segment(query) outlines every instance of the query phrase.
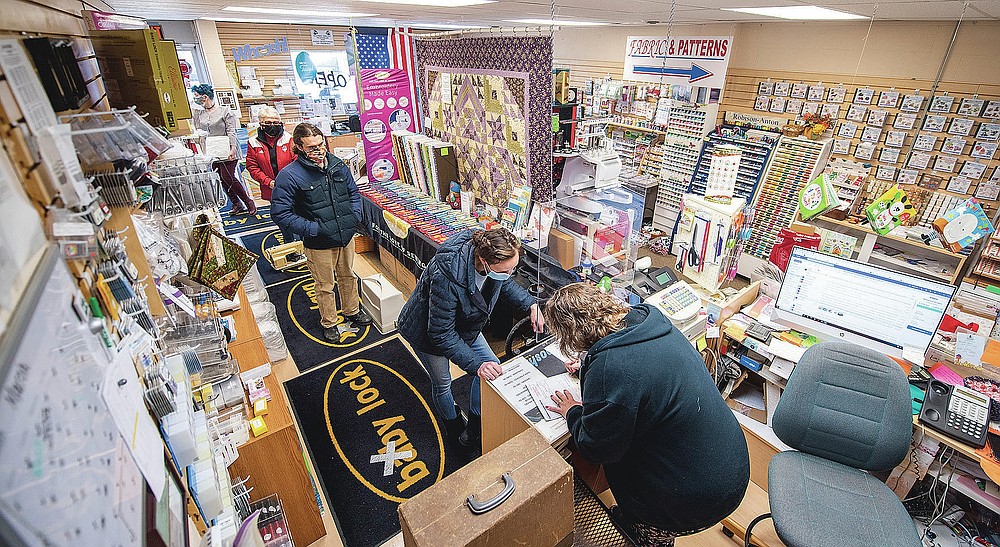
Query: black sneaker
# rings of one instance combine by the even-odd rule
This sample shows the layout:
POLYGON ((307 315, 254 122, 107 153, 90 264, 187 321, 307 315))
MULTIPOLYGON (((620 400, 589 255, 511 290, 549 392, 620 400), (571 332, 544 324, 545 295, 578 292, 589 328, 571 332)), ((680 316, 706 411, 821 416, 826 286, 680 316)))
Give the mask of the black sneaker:
POLYGON ((356 314, 350 315, 345 315, 345 321, 349 322, 355 325, 364 326, 370 325, 372 322, 372 318, 361 308, 356 314))
POLYGON ((336 343, 340 343, 340 333, 338 328, 335 325, 334 327, 323 328, 323 335, 326 340, 330 342, 336 343))

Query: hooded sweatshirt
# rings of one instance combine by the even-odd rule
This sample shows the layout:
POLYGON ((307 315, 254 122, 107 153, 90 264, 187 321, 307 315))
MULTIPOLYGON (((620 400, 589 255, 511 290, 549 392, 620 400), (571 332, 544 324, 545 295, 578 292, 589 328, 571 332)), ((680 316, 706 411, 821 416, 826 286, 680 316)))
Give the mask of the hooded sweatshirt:
POLYGON ((592 462, 603 464, 606 476, 619 507, 629 516, 647 524, 675 532, 687 532, 714 525, 738 507, 749 483, 749 458, 745 438, 735 416, 724 401, 698 353, 687 340, 656 308, 642 303, 628 311, 623 329, 599 340, 589 350, 580 371, 583 406, 573 406, 566 416, 569 429, 581 455, 592 462))

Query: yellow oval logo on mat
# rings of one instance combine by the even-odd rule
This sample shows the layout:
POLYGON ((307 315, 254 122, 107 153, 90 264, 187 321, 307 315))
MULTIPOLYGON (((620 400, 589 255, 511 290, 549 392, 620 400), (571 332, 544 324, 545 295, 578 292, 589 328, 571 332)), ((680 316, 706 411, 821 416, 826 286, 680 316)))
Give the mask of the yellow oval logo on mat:
POLYGON ((368 359, 351 359, 337 366, 330 374, 324 390, 324 412, 328 433, 337 453, 353 476, 372 492, 384 499, 400 503, 442 479, 445 471, 445 449, 441 433, 429 404, 408 380, 388 365, 368 359), (335 410, 335 418, 331 418, 331 410, 335 410))

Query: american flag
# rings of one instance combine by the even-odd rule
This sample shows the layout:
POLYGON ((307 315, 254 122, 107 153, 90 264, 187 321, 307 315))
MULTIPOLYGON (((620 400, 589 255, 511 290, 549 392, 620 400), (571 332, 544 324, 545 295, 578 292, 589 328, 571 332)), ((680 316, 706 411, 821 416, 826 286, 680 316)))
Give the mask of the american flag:
POLYGON ((392 28, 370 27, 355 27, 355 46, 357 50, 357 63, 359 69, 398 68, 404 70, 409 77, 411 95, 412 99, 409 110, 417 131, 421 131, 421 122, 417 106, 419 103, 414 43, 414 35, 411 28, 400 27, 392 28))

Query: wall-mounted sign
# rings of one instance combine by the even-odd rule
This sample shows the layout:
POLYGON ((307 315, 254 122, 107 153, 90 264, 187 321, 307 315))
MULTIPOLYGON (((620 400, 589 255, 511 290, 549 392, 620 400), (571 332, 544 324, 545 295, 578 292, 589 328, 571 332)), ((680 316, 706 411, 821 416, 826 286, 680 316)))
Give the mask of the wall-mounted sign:
POLYGON ((231 48, 234 59, 237 63, 267 56, 280 54, 289 52, 287 36, 283 36, 275 39, 272 43, 256 46, 245 44, 244 46, 231 48))
POLYGON ((733 40, 731 36, 696 37, 692 36, 676 37, 643 37, 629 36, 626 45, 624 74, 622 79, 647 82, 688 85, 712 88, 723 88, 733 40))
POLYGON ((412 104, 413 100, 410 90, 409 77, 404 69, 361 69, 361 77, 364 108, 360 119, 362 126, 362 140, 364 147, 369 179, 381 182, 398 179, 398 168, 393 154, 392 131, 415 131, 415 126, 408 107, 412 104))
POLYGON ((149 28, 147 22, 143 19, 120 14, 91 10, 81 10, 87 30, 93 31, 116 30, 132 30, 149 28))
POLYGON ((774 131, 786 125, 789 121, 786 117, 775 117, 739 112, 726 111, 724 117, 724 121, 729 124, 756 129, 774 131))
POLYGON ((296 81, 296 90, 314 99, 335 98, 339 97, 341 104, 358 103, 356 79, 349 71, 346 51, 315 51, 293 50, 291 55, 296 81))
POLYGON ((334 45, 333 31, 331 30, 311 29, 311 43, 314 45, 334 45))

